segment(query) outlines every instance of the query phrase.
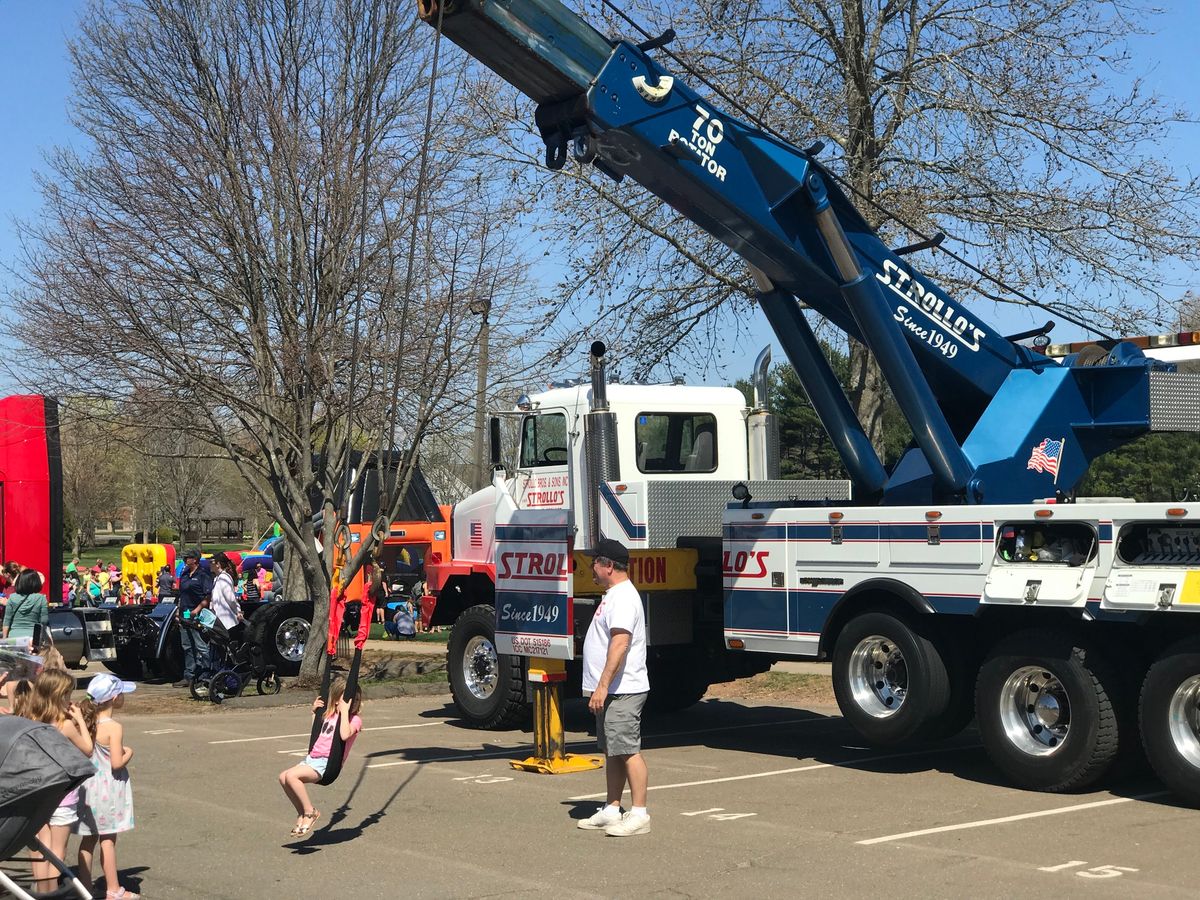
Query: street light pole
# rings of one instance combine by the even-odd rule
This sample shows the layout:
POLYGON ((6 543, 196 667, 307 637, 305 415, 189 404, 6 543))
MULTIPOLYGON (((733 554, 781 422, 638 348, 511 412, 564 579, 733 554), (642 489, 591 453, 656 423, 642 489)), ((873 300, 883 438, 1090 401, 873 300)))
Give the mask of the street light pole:
POLYGON ((487 450, 485 444, 486 422, 486 399, 490 328, 489 316, 491 304, 490 298, 481 298, 470 302, 471 312, 481 316, 479 339, 479 349, 477 359, 477 382, 475 428, 474 433, 474 489, 479 490, 487 485, 487 450))

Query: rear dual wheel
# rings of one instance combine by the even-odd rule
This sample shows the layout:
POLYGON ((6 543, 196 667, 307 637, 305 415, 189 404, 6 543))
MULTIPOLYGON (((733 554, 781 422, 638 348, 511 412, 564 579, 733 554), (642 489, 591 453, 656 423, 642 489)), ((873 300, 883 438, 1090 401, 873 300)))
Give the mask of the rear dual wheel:
POLYGON ((1113 765, 1123 741, 1131 736, 1130 708, 1124 682, 1098 646, 1065 632, 1023 631, 1005 638, 993 649, 980 668, 975 694, 977 719, 983 746, 995 765, 1020 787, 1051 792, 1078 790, 1094 783, 1113 765))
POLYGON ((1149 669, 1142 685, 1139 709, 1139 721, 1143 744, 1148 758, 1155 772, 1174 793, 1189 804, 1200 805, 1200 638, 1190 638, 1170 646, 1149 669))

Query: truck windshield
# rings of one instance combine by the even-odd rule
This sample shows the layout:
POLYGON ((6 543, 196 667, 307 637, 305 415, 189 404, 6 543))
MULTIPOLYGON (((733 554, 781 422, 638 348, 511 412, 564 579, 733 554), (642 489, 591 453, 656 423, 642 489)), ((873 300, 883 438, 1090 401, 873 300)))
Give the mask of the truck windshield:
POLYGON ((635 426, 638 469, 644 473, 675 472, 714 472, 717 466, 716 424, 715 415, 704 413, 665 413, 643 412, 637 416, 635 426))
POLYGON ((525 417, 522 426, 520 468, 532 468, 566 464, 568 457, 568 449, 566 419, 565 415, 559 412, 525 417))

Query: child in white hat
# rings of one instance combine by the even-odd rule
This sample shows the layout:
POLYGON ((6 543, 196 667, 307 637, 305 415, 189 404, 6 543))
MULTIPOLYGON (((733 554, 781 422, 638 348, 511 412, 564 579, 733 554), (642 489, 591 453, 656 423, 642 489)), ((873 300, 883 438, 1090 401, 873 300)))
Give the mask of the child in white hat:
POLYGON ((97 841, 100 845, 102 869, 106 880, 107 900, 136 900, 140 896, 119 886, 115 848, 117 835, 134 827, 132 792, 127 766, 133 755, 133 750, 123 744, 123 727, 114 718, 115 711, 123 707, 125 694, 136 690, 136 685, 107 674, 94 676, 87 689, 88 698, 82 704, 85 719, 94 738, 93 764, 97 772, 83 785, 84 796, 76 829, 80 836, 78 877, 90 890, 93 856, 97 841))

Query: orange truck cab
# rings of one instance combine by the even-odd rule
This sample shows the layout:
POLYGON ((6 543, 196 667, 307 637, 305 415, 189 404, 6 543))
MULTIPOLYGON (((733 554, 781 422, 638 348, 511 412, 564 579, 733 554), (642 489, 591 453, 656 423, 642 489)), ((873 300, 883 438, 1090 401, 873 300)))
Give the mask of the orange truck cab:
MULTIPOLYGON (((450 506, 438 506, 441 518, 433 521, 393 521, 379 554, 379 565, 384 573, 389 588, 400 590, 407 594, 416 583, 425 579, 425 565, 450 559, 450 506)), ((375 566, 369 563, 357 572, 346 589, 347 601, 363 600, 375 566)), ((372 527, 370 523, 349 525, 352 553, 365 540, 372 527)), ((345 561, 339 558, 335 563, 339 570, 345 561)))

